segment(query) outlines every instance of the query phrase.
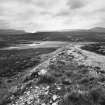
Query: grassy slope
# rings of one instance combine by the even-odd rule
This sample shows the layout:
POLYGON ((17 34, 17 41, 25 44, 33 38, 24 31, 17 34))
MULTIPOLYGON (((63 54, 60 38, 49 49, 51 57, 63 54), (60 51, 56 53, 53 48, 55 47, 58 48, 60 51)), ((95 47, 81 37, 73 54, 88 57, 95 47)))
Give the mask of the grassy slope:
MULTIPOLYGON (((12 102, 16 105, 23 105, 24 103, 28 105, 32 104, 39 105, 39 103, 41 104, 50 105, 50 103, 56 105, 104 105, 105 103, 105 90, 104 86, 105 78, 105 70, 104 72, 105 67, 104 60, 105 62, 105 57, 90 52, 84 51, 83 51, 76 46, 78 45, 74 46, 70 45, 55 55, 47 61, 43 63, 35 69, 34 68, 35 71, 30 75, 29 75, 22 85, 24 84, 24 87, 23 87, 18 88, 18 91, 14 93, 11 97, 13 97, 12 102), (100 59, 96 59, 98 58, 100 58, 100 59)), ((13 104, 8 104, 11 105, 13 104)))
POLYGON ((21 72, 21 71, 31 67, 35 66, 40 63, 40 59, 41 61, 40 56, 42 54, 46 54, 54 51, 55 50, 57 49, 55 48, 38 48, 36 49, 32 49, 16 50, 8 50, 10 51, 6 50, 1 50, 0 53, 0 63, 1 61, 0 66, 0 76, 5 77, 9 76, 9 77, 17 73, 17 72, 21 72))
POLYGON ((29 71, 29 69, 31 69, 37 65, 42 62, 41 55, 50 53, 56 50, 56 48, 38 48, 36 49, 31 49, 15 50, 4 50, 0 51, 0 105, 3 99, 4 101, 6 97, 7 99, 7 97, 11 92, 12 85, 13 86, 19 84, 21 81, 22 80, 18 80, 22 78, 21 74, 22 75, 25 72, 29 71))
POLYGON ((103 42, 104 43, 100 42, 102 43, 96 43, 83 46, 82 49, 94 52, 98 54, 100 54, 105 55, 105 43, 103 42))

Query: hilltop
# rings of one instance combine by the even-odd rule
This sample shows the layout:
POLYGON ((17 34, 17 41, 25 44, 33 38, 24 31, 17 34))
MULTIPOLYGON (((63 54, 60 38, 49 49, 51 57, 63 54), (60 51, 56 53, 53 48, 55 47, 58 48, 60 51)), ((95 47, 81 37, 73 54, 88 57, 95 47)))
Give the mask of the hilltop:
POLYGON ((95 28, 90 29, 90 31, 99 32, 105 32, 105 28, 103 27, 93 27, 95 28))

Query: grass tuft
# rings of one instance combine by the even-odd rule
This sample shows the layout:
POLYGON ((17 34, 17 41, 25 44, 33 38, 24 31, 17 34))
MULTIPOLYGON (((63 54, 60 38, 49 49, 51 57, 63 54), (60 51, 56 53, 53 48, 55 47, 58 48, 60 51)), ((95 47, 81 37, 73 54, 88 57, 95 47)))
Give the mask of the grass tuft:
POLYGON ((54 77, 49 74, 44 74, 46 75, 41 75, 39 78, 38 82, 36 83, 41 84, 51 84, 55 82, 56 80, 54 77))

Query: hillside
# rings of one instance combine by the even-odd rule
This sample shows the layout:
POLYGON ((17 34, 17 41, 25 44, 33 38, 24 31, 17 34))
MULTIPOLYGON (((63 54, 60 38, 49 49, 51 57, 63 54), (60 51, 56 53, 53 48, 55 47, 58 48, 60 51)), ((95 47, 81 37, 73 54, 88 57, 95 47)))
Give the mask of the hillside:
POLYGON ((104 72, 105 66, 105 56, 99 55, 88 51, 82 50, 80 47, 84 45, 80 43, 74 43, 62 48, 61 47, 58 51, 54 52, 50 58, 31 70, 26 76, 25 75, 22 81, 21 79, 21 84, 10 89, 12 93, 11 95, 5 103, 7 105, 25 105, 23 104, 30 105, 37 105, 41 104, 42 105, 104 105, 105 103, 105 70, 104 72))
POLYGON ((16 44, 32 43, 32 41, 61 41, 76 42, 104 42, 105 40, 105 33, 103 32, 99 32, 83 31, 68 31, 64 32, 44 32, 30 33, 14 35, 1 35, 0 33, 0 47, 4 47, 9 46, 16 44))
POLYGON ((0 29, 0 48, 12 45, 12 44, 19 43, 18 41, 20 40, 16 39, 19 37, 21 39, 24 33, 25 35, 26 33, 26 32, 22 30, 17 30, 7 29, 9 30, 5 29, 0 29), (18 35, 19 35, 19 36, 18 37, 18 35))
POLYGON ((95 28, 90 29, 90 31, 97 32, 105 32, 105 28, 101 27, 93 27, 95 28))
POLYGON ((0 29, 0 35, 14 35, 15 34, 16 35, 21 34, 25 34, 26 32, 22 30, 18 30, 6 29, 0 29))

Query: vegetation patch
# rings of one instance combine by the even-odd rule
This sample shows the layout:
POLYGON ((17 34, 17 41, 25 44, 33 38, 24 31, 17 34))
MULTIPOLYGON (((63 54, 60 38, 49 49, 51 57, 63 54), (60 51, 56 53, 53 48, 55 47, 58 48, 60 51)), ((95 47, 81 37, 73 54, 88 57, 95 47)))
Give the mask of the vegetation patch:
POLYGON ((86 50, 94 52, 98 54, 100 54, 105 55, 105 43, 103 42, 99 42, 101 43, 97 43, 85 45, 81 47, 83 50, 86 50))

